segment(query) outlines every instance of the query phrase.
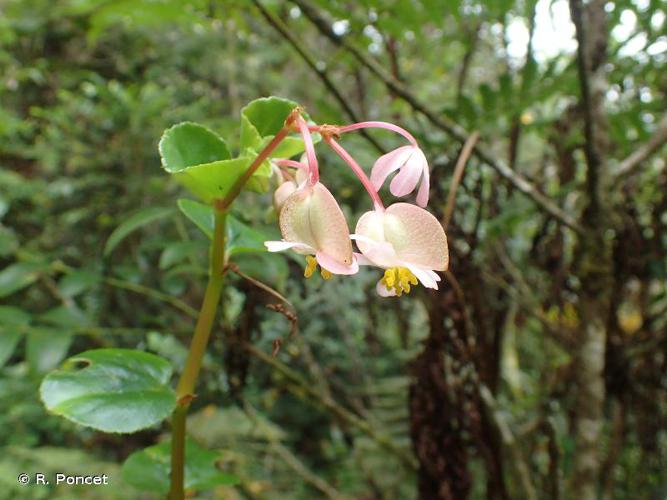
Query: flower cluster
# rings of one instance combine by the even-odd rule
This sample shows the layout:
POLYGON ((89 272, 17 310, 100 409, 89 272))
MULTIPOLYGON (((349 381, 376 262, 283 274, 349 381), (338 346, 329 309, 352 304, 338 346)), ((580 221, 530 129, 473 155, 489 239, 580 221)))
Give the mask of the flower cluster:
POLYGON ((291 250, 306 255, 307 264, 304 275, 309 278, 319 265, 323 279, 330 279, 333 274, 349 275, 357 273, 361 265, 375 266, 385 270, 377 285, 377 292, 382 296, 400 296, 419 283, 428 288, 437 289, 440 278, 435 271, 446 271, 448 264, 448 249, 446 235, 439 221, 423 208, 428 204, 430 178, 427 160, 413 136, 403 129, 393 124, 384 122, 363 122, 345 126, 321 125, 309 125, 299 114, 291 125, 293 131, 301 134, 305 145, 305 154, 300 161, 286 159, 273 161, 280 183, 274 194, 274 205, 278 212, 282 240, 265 242, 269 251, 291 250), (353 171, 368 193, 373 203, 373 209, 363 214, 359 219, 354 233, 350 233, 345 217, 332 193, 319 180, 319 168, 311 133, 320 133, 326 143, 353 171), (342 134, 368 127, 384 128, 402 134, 410 143, 378 158, 373 167, 369 178, 353 157, 337 142, 342 134), (416 204, 401 202, 385 207, 378 193, 383 184, 394 173, 389 186, 390 192, 397 197, 404 197, 416 191, 416 204), (353 251, 353 241, 360 252, 353 251))

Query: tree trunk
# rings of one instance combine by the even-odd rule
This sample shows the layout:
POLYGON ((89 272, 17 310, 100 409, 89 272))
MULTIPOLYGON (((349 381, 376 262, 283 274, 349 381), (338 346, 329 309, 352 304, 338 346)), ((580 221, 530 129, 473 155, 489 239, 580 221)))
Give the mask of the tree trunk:
POLYGON ((413 381, 409 390, 410 412, 410 428, 413 446, 419 462, 418 481, 419 498, 423 500, 465 500, 469 496, 471 484, 468 462, 467 442, 463 438, 466 421, 464 394, 461 373, 462 364, 454 352, 449 332, 453 335, 464 330, 463 317, 452 291, 448 290, 438 294, 431 294, 429 308, 430 333, 424 344, 423 350, 412 363, 413 381), (455 326, 448 331, 443 324, 446 315, 454 321, 455 326))
POLYGON ((608 140, 604 107, 604 98, 607 87, 604 67, 608 38, 604 0, 593 0, 584 5, 582 0, 570 0, 570 7, 577 34, 578 46, 578 65, 582 104, 585 120, 585 143, 584 150, 587 164, 586 183, 587 205, 582 218, 583 233, 579 238, 575 259, 581 286, 578 305, 581 334, 574 356, 575 380, 574 388, 576 405, 573 411, 575 450, 573 468, 568 497, 580 500, 596 500, 599 482, 600 466, 600 445, 603 422, 603 408, 605 396, 604 365, 611 283, 611 255, 609 239, 605 233, 609 225, 603 197, 607 168, 608 140))

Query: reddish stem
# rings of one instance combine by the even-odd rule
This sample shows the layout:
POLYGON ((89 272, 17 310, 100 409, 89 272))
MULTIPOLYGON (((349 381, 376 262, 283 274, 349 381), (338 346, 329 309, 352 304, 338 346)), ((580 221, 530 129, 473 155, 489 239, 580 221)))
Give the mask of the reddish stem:
POLYGON ((344 126, 338 128, 338 132, 341 133, 367 128, 381 128, 392 131, 401 135, 407 139, 413 146, 417 146, 417 141, 408 131, 398 126, 391 123, 379 121, 366 121, 344 126))
POLYGON ((318 164, 311 135, 306 121, 300 116, 297 116, 296 122, 303 139, 308 160, 309 174, 309 180, 312 185, 319 181, 319 173, 318 164))
POLYGON ((334 151, 348 164, 360 181, 370 196, 373 201, 375 210, 384 211, 384 206, 380 197, 367 176, 363 170, 349 153, 329 135, 324 135, 325 140, 334 151))

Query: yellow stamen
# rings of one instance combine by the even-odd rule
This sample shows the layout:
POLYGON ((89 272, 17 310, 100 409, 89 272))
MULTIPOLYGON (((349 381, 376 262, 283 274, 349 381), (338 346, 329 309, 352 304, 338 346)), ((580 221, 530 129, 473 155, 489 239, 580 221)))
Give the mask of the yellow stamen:
POLYGON ((304 272, 304 277, 306 278, 310 278, 313 274, 317 267, 317 263, 316 258, 310 255, 307 255, 306 258, 307 264, 306 268, 304 272))
MULTIPOLYGON (((307 265, 304 272, 304 276, 309 279, 313 275, 317 268, 318 264, 316 258, 310 255, 306 256, 307 265)), ((333 274, 329 271, 321 267, 321 275, 324 280, 329 280, 332 278, 333 274)))
POLYGON ((409 269, 402 267, 394 267, 386 270, 382 279, 381 282, 387 289, 395 291, 396 295, 400 297, 404 293, 408 294, 411 290, 411 285, 415 285, 419 283, 416 277, 409 269))

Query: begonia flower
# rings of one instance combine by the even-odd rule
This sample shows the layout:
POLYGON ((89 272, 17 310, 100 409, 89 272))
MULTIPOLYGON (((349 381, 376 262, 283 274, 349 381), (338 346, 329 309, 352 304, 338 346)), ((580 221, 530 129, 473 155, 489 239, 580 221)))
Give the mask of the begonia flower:
MULTIPOLYGON (((279 223, 283 241, 265 241, 267 249, 273 252, 291 249, 298 253, 307 255, 307 265, 304 275, 310 277, 319 263, 323 278, 328 279, 333 274, 355 274, 358 270, 358 263, 353 253, 349 230, 345 217, 337 202, 331 193, 319 180, 318 168, 311 137, 304 120, 300 117, 296 122, 303 136, 308 164, 307 177, 284 201, 280 209, 279 223)), ((291 162, 293 166, 299 167, 299 162, 291 162)), ((292 187, 288 186, 285 191, 292 187)))
POLYGON ((400 296, 404 293, 409 293, 412 286, 419 282, 427 288, 437 289, 440 278, 434 271, 447 271, 449 258, 447 240, 444 230, 438 220, 431 214, 425 210, 409 203, 396 203, 383 210, 373 210, 362 215, 357 224, 355 232, 352 236, 361 252, 359 263, 363 265, 374 265, 386 270, 384 275, 377 284, 376 289, 381 296, 400 296))
POLYGON ((398 148, 378 158, 371 170, 371 181, 375 189, 379 190, 389 175, 397 170, 399 171, 390 184, 390 191, 394 196, 403 197, 413 192, 419 183, 416 203, 422 207, 427 205, 429 196, 430 182, 429 168, 427 160, 420 148, 415 145, 407 145, 398 148))

